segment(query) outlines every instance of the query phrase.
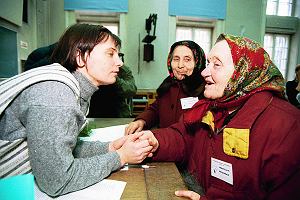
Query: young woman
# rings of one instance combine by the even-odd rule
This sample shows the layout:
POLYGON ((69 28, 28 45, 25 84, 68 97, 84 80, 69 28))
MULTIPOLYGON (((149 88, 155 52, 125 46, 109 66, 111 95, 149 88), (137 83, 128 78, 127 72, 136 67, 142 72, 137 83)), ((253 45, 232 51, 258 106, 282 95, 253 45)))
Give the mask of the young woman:
POLYGON ((284 80, 279 70, 273 63, 264 49, 257 43, 247 38, 222 34, 208 55, 208 66, 201 72, 206 82, 204 94, 207 99, 200 100, 192 109, 185 113, 178 123, 168 128, 146 131, 140 139, 148 139, 156 151, 153 160, 158 161, 172 161, 185 162, 189 171, 196 179, 197 183, 203 187, 205 193, 200 195, 192 191, 176 191, 176 196, 184 196, 194 200, 205 199, 300 199, 300 149, 299 145, 300 139, 300 111, 284 99, 284 80))
POLYGON ((150 105, 150 107, 138 116, 137 116, 135 120, 127 126, 126 131, 127 134, 131 134, 135 132, 140 131, 143 129, 149 129, 153 127, 159 127, 163 128, 177 122, 182 113, 189 109, 196 102, 203 97, 204 81, 200 74, 205 66, 205 55, 201 47, 196 43, 192 41, 180 41, 174 43, 171 47, 168 57, 167 66, 170 75, 164 80, 157 90, 158 97, 154 103, 150 105), (186 98, 188 97, 195 97, 193 98, 186 98))
POLYGON ((66 30, 60 39, 51 57, 53 64, 30 70, 1 83, 0 88, 1 99, 0 104, 0 110, 2 114, 0 118, 0 139, 1 157, 0 176, 5 177, 32 171, 39 188, 51 196, 55 196, 82 189, 102 180, 112 172, 126 163, 134 163, 141 162, 148 154, 151 147, 148 142, 136 141, 137 137, 133 135, 108 143, 79 141, 78 136, 85 123, 90 98, 100 85, 106 85, 114 83, 120 68, 123 64, 118 55, 121 43, 118 37, 114 35, 107 29, 100 25, 76 24, 66 30))

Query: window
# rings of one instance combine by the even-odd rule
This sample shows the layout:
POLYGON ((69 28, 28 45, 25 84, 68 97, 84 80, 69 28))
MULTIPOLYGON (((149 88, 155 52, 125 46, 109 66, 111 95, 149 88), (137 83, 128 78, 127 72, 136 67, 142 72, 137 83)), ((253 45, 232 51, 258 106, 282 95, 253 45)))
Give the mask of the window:
POLYGON ((189 27, 177 26, 176 31, 176 41, 185 40, 192 40, 201 46, 206 55, 208 53, 211 47, 211 44, 212 32, 210 28, 203 28, 189 27))
POLYGON ((102 25, 109 29, 114 34, 119 36, 119 14, 115 13, 101 13, 93 11, 75 11, 77 24, 78 23, 86 23, 91 24, 102 25))
POLYGON ((269 15, 288 16, 292 16, 292 12, 293 0, 269 0, 267 1, 267 5, 266 14, 269 15))
POLYGON ((289 43, 290 37, 289 35, 275 34, 265 34, 264 39, 264 47, 270 56, 272 60, 279 69, 284 77, 286 77, 287 73, 288 54, 289 52, 289 43))

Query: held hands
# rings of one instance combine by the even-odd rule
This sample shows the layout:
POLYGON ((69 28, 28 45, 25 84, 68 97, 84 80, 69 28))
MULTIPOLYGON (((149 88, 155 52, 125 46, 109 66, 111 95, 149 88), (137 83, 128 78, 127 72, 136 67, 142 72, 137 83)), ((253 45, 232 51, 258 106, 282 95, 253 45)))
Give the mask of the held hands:
POLYGON ((179 197, 186 197, 192 200, 198 200, 200 199, 200 195, 198 193, 188 190, 178 190, 180 191, 175 191, 175 195, 179 197))
POLYGON ((159 145, 159 144, 158 140, 157 140, 152 132, 148 130, 149 131, 142 131, 138 133, 142 133, 142 134, 139 138, 139 140, 146 140, 150 143, 148 144, 151 145, 153 147, 151 151, 148 156, 148 157, 152 157, 153 156, 153 152, 154 152, 158 149, 159 145))
POLYGON ((137 120, 128 124, 128 125, 125 129, 125 135, 133 134, 133 133, 137 132, 142 131, 146 123, 144 120, 140 119, 138 120, 137 120))
POLYGON ((139 137, 144 133, 138 133, 126 136, 125 136, 121 138, 110 143, 109 148, 110 150, 114 150, 118 153, 120 157, 121 163, 123 165, 126 163, 131 163, 131 164, 135 163, 139 163, 143 161, 149 154, 153 148, 149 143, 148 140, 140 140, 139 137))
POLYGON ((156 151, 159 145, 159 144, 157 140, 151 131, 144 131, 129 135, 128 135, 114 141, 109 144, 109 151, 116 151, 120 156, 122 166, 126 163, 139 163, 143 161, 146 157, 152 157, 154 152, 156 151))

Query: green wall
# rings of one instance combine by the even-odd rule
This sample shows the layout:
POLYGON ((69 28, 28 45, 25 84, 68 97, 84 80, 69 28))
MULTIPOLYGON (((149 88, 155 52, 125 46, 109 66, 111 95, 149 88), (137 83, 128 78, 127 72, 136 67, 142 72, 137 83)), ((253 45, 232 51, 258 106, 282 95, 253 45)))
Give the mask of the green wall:
POLYGON ((162 81, 167 75, 167 70, 166 63, 169 45, 169 26, 168 5, 168 1, 156 0, 148 0, 144 1, 136 0, 129 0, 129 7, 128 13, 126 16, 126 20, 125 26, 121 27, 121 29, 125 29, 126 36, 123 40, 123 44, 125 55, 126 63, 131 69, 134 75, 138 88, 157 88, 162 81), (143 53, 144 43, 141 42, 143 38, 147 35, 145 28, 145 20, 153 13, 157 14, 156 33, 156 39, 152 43, 154 46, 154 61, 149 62, 143 61, 143 53))
POLYGON ((227 11, 225 23, 225 32, 230 34, 241 35, 248 37, 261 43, 263 42, 263 38, 265 31, 265 18, 266 0, 227 0, 227 11))
MULTIPOLYGON (((168 74, 166 64, 169 48, 174 41, 175 43, 176 17, 168 15, 168 0, 128 0, 128 13, 120 13, 120 36, 123 42, 121 51, 125 53, 125 64, 130 67, 136 80, 136 84, 139 89, 156 89, 168 74), (154 45, 154 61, 148 62, 143 61, 143 49, 144 44, 142 40, 147 34, 145 28, 145 20, 149 15, 154 13, 158 15, 156 27, 156 34, 157 38, 151 43, 154 45)), ((0 18, 0 26, 13 30, 17 32, 17 40, 19 65, 18 72, 20 72, 20 60, 25 60, 29 54, 31 52, 38 47, 47 45, 57 41, 59 37, 68 26, 75 23, 75 13, 71 11, 64 11, 64 5, 62 0, 41 1, 39 0, 28 0, 29 4, 29 23, 23 23, 18 26, 19 22, 12 23, 9 21, 0 18), (27 42, 28 47, 23 49, 20 45, 21 41, 27 42)), ((266 25, 266 20, 265 9, 267 0, 227 0, 227 5, 226 20, 216 20, 212 40, 215 41, 218 35, 223 32, 240 35, 241 34, 262 43, 266 25)), ((297 34, 294 34, 292 48, 292 55, 290 64, 294 65, 300 62, 299 24, 298 26, 297 34)), ((297 16, 299 21, 299 0, 297 0, 297 16)), ((13 7, 11 10, 16 10, 16 3, 6 5, 13 7)), ((289 77, 293 77, 293 68, 289 72, 289 77)), ((12 3, 21 0, 11 0, 12 3)), ((7 6, 1 10, 8 10, 7 6)))

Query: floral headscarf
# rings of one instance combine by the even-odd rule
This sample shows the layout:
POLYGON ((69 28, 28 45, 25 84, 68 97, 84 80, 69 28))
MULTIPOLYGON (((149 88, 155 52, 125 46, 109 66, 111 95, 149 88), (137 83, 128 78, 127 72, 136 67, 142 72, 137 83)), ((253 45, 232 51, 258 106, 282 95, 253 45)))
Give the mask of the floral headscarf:
MULTIPOLYGON (((189 48, 192 52, 194 56, 195 62, 195 67, 194 69, 199 69, 200 71, 201 67, 203 70, 205 67, 206 60, 204 52, 202 48, 196 43, 192 41, 188 40, 183 40, 185 41, 179 41, 174 43, 170 48, 170 49, 167 62, 168 70, 171 78, 175 79, 176 81, 176 77, 175 77, 171 66, 171 62, 173 57, 173 53, 174 49, 178 46, 183 45, 189 48)), ((197 70, 193 70, 195 71, 197 70)))
POLYGON ((283 98, 285 88, 284 80, 282 75, 278 69, 271 60, 267 52, 256 42, 245 37, 242 37, 225 34, 221 34, 218 38, 217 42, 225 39, 230 48, 234 65, 234 71, 224 91, 223 97, 215 100, 206 99, 198 101, 189 112, 186 113, 184 117, 186 123, 191 124, 202 119, 204 114, 213 107, 226 108, 237 106, 239 106, 255 93, 260 91, 267 90, 283 98))
POLYGON ((279 95, 283 96, 285 88, 284 87, 284 80, 282 75, 278 68, 274 64, 271 60, 267 52, 256 42, 245 37, 241 37, 225 34, 221 34, 217 41, 221 39, 225 39, 229 46, 231 50, 232 57, 234 65, 234 72, 227 85, 224 92, 224 96, 218 101, 226 102, 246 95, 247 94, 263 90, 269 90, 273 91, 279 95))

